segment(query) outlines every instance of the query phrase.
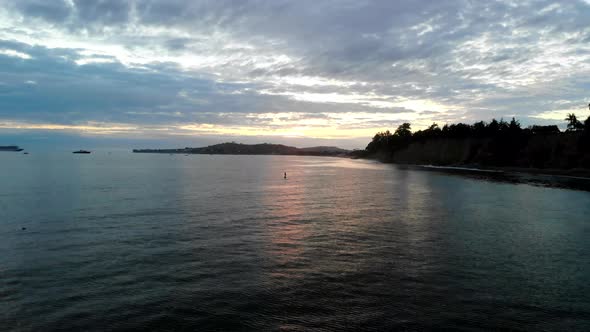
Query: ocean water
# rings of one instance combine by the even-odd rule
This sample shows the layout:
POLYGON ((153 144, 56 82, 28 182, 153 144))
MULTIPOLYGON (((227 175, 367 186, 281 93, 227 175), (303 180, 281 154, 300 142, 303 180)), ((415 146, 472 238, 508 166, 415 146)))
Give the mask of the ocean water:
POLYGON ((473 329, 552 330, 590 330, 590 192, 552 188, 391 166, 368 161, 324 157, 171 155, 96 152, 88 156, 63 153, 28 154, 0 153, 0 331, 99 330, 288 330, 299 331, 473 329))

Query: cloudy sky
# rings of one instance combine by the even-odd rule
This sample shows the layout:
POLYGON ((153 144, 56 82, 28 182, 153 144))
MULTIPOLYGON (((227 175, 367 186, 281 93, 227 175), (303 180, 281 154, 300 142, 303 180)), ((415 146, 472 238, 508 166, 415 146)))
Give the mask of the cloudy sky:
POLYGON ((433 123, 471 122, 516 116, 524 124, 560 123, 569 111, 586 118, 590 87, 590 0, 549 1, 333 0, 212 0, 208 1, 152 0, 121 1, 117 0, 0 0, 0 144, 89 144, 117 146, 194 146, 231 140, 243 142, 279 142, 300 146, 325 144, 362 149, 376 131, 394 128, 402 122, 411 122, 415 130, 433 123))

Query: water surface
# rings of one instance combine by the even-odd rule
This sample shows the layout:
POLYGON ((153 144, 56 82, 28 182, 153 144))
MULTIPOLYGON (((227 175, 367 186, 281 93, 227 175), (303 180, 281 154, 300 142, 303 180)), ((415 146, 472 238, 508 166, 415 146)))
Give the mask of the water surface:
POLYGON ((419 330, 443 327, 454 329, 590 330, 590 192, 491 181, 340 158, 281 156, 232 156, 95 153, 91 155, 2 153, 0 157, 0 327, 1 331, 138 329, 179 330, 383 330, 400 329, 419 330))

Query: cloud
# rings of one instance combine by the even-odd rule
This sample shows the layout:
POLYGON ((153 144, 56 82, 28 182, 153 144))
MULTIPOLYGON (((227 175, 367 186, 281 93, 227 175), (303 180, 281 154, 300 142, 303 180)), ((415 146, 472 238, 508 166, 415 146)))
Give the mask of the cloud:
POLYGON ((16 51, 11 49, 0 49, 0 55, 6 55, 4 56, 14 57, 27 60, 32 58, 31 57, 29 54, 28 54, 21 52, 16 51))
POLYGON ((0 8, 0 66, 2 73, 0 88, 0 122, 14 121, 69 125, 86 122, 125 123, 135 127, 160 126, 176 130, 184 125, 199 128, 210 126, 238 128, 246 135, 268 126, 277 133, 299 132, 318 137, 341 135, 358 135, 353 126, 369 131, 394 126, 403 118, 416 124, 415 129, 432 122, 488 120, 493 117, 519 117, 523 125, 565 110, 586 110, 590 78, 590 29, 587 23, 590 7, 587 1, 510 1, 476 2, 464 0, 440 1, 277 0, 211 1, 150 0, 122 1, 20 1, 2 1, 0 8), (356 124, 337 123, 344 115, 357 113, 356 124), (314 130, 298 130, 312 123, 314 130), (327 135, 321 135, 318 128, 323 127, 327 135))
POLYGON ((31 1, 21 1, 9 2, 8 6, 12 5, 14 9, 27 17, 34 18, 40 18, 49 22, 58 23, 62 22, 70 15, 72 8, 68 5, 66 1, 53 1, 33 0, 31 1))

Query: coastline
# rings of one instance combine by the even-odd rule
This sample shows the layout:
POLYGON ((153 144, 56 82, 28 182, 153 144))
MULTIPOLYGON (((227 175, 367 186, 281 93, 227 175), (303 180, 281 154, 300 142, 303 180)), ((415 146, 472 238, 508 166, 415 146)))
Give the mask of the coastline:
POLYGON ((480 165, 467 164, 447 165, 412 164, 408 163, 397 163, 374 157, 359 158, 362 159, 374 160, 382 163, 394 165, 401 168, 424 171, 439 172, 489 181, 518 184, 526 184, 551 188, 580 190, 585 191, 590 191, 590 170, 586 169, 547 169, 515 167, 483 167, 480 165))
POLYGON ((475 165, 444 166, 439 165, 411 165, 414 166, 434 169, 481 172, 501 174, 514 173, 541 176, 552 176, 565 177, 575 179, 579 179, 590 180, 590 170, 586 169, 546 169, 534 168, 512 167, 483 167, 475 165))
POLYGON ((513 173, 534 175, 541 176, 556 176, 590 180, 590 169, 580 168, 565 169, 551 168, 538 168, 526 167, 504 166, 484 166, 476 164, 451 164, 447 165, 433 164, 405 163, 400 163, 394 162, 382 155, 374 155, 370 156, 358 157, 355 158, 373 160, 388 164, 413 167, 436 170, 460 171, 471 172, 502 173, 513 173))

